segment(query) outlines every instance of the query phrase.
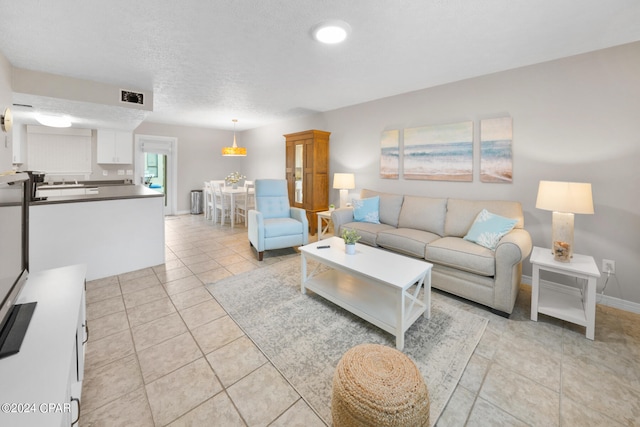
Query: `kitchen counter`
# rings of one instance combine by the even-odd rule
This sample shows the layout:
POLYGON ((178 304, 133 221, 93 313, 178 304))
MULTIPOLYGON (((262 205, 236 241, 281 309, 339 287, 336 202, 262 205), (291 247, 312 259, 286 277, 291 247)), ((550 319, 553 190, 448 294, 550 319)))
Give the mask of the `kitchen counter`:
POLYGON ((165 259, 164 195, 141 185, 98 186, 98 194, 52 196, 43 201, 32 201, 29 210, 30 233, 29 238, 30 272, 77 264, 87 264, 87 281, 125 273, 163 264, 165 259))
MULTIPOLYGON (((136 198, 159 197, 164 197, 164 194, 153 190, 143 185, 110 185, 106 186, 97 186, 98 193, 92 194, 87 194, 56 196, 49 196, 46 200, 32 201, 30 205, 40 205, 66 203, 88 202, 136 198)), ((87 185, 83 188, 95 188, 97 187, 87 185)))

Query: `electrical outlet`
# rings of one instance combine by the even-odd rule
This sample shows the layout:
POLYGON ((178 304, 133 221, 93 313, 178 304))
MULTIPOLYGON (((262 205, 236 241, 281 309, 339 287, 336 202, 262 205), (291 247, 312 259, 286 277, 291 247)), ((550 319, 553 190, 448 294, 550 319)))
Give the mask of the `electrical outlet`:
POLYGON ((615 261, 613 260, 603 259, 602 262, 602 269, 603 273, 608 273, 612 275, 615 275, 615 261))
POLYGON ((108 172, 107 170, 103 170, 103 172, 102 170, 103 176, 108 176, 108 172))

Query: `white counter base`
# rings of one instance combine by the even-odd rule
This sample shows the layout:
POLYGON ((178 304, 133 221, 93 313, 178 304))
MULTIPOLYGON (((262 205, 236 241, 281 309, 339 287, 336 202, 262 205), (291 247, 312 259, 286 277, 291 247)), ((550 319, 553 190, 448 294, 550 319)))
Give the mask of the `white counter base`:
POLYGON ((162 196, 129 199, 90 201, 71 203, 32 205, 30 209, 30 232, 29 239, 30 271, 32 272, 74 264, 87 264, 87 280, 93 280, 162 264, 165 260, 164 208, 162 196))

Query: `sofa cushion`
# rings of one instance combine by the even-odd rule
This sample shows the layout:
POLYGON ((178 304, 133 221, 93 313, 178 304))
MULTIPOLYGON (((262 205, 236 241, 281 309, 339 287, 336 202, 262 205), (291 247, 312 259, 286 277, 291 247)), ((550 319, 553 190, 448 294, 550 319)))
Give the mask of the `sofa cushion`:
POLYGON ((457 237, 445 237, 436 240, 428 245, 426 248, 425 258, 427 261, 455 268, 465 271, 484 276, 495 276, 495 252, 484 247, 457 237))
POLYGON ((496 214, 504 217, 516 219, 517 222, 514 228, 524 228, 524 218, 520 202, 508 201, 481 201, 454 199, 448 199, 447 204, 447 210, 444 228, 444 236, 462 237, 466 235, 478 214, 482 209, 486 209, 496 214))
POLYGON ((405 196, 399 216, 398 227, 427 231, 443 237, 444 231, 444 226, 447 207, 447 199, 443 198, 436 198, 409 196, 405 196))
POLYGON ((377 234, 382 231, 389 230, 394 228, 389 225, 385 224, 378 224, 363 222, 350 222, 341 226, 339 231, 339 235, 341 235, 344 229, 356 229, 362 238, 358 242, 367 244, 371 246, 378 246, 376 242, 377 238, 377 234))
POLYGON ((494 250, 502 237, 513 229, 518 220, 503 217, 492 213, 483 209, 477 216, 469 232, 465 235, 463 239, 476 243, 489 249, 494 250))
POLYGON ((379 216, 379 204, 380 200, 379 196, 374 196, 374 197, 362 199, 353 199, 352 203, 354 210, 353 214, 355 222, 366 222, 378 224, 380 223, 379 216))
POLYGON ((379 232, 377 236, 377 244, 382 247, 401 253, 420 258, 424 258, 426 245, 441 237, 436 234, 425 231, 407 228, 399 228, 397 229, 391 229, 379 232))
POLYGON ((398 220, 403 201, 404 196, 395 194, 377 192, 372 190, 363 189, 360 196, 362 199, 376 196, 380 196, 380 205, 379 216, 380 222, 394 227, 398 227, 398 220))

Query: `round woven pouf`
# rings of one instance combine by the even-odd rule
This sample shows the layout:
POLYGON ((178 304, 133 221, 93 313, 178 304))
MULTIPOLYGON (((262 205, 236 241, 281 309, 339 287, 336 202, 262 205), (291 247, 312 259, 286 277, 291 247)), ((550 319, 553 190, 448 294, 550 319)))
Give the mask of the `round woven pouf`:
POLYGON ((352 348, 346 352, 338 363, 333 379, 333 388, 331 406, 333 425, 337 427, 352 426, 429 426, 430 401, 427 387, 416 365, 404 353, 392 348, 375 344, 363 344, 352 348))

